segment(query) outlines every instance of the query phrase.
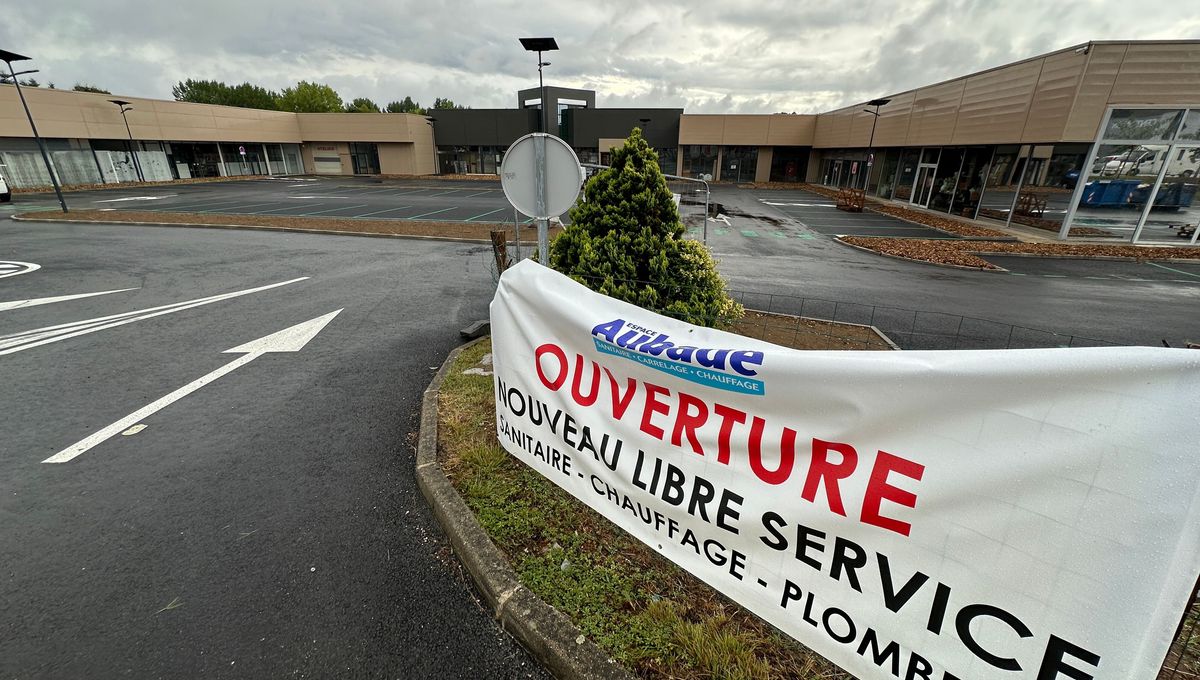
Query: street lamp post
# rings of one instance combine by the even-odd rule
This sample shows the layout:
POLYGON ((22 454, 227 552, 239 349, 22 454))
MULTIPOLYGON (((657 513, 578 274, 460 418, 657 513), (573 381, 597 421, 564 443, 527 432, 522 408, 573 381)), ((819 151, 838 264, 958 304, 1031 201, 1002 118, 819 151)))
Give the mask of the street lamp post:
POLYGON ((62 194, 58 179, 50 160, 43 141, 38 133, 28 105, 21 90, 18 76, 37 72, 37 70, 28 70, 16 73, 12 67, 12 62, 28 60, 26 56, 0 49, 0 61, 4 61, 7 67, 6 77, 11 78, 28 118, 31 128, 56 194, 58 201, 63 212, 67 213, 68 209, 62 194))
POLYGON ((559 49, 553 37, 520 38, 521 45, 528 51, 536 52, 538 57, 539 87, 541 114, 540 135, 534 136, 535 176, 535 191, 537 211, 538 239, 538 258, 544 263, 549 263, 549 240, 548 235, 549 219, 542 219, 546 206, 546 158, 545 153, 546 113, 547 105, 542 74, 542 68, 550 63, 542 61, 542 53, 559 49))
POLYGON ((873 141, 875 130, 879 115, 879 108, 884 105, 888 104, 891 100, 888 98, 878 98, 867 102, 868 105, 874 106, 874 110, 863 109, 863 111, 874 115, 868 148, 868 155, 866 165, 866 177, 864 183, 864 190, 866 189, 870 179, 873 162, 873 141))
POLYGON ((140 167, 140 163, 133 147, 134 142, 129 124, 126 115, 127 111, 133 110, 128 101, 114 99, 108 101, 119 107, 126 127, 129 141, 128 146, 131 158, 138 178, 140 182, 145 182, 144 175, 140 167))
POLYGON ((526 51, 536 52, 538 60, 539 92, 541 114, 539 122, 539 132, 548 132, 547 107, 543 78, 543 67, 551 64, 542 60, 542 53, 548 51, 554 51, 559 49, 554 38, 547 37, 545 38, 519 38, 520 42, 526 51))

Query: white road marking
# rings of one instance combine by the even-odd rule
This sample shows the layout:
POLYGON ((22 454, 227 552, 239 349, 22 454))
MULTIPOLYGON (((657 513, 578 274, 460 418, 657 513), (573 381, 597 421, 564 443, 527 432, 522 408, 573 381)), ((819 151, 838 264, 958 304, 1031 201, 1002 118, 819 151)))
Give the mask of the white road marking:
POLYGON ((802 203, 780 202, 774 202, 761 199, 759 200, 766 205, 777 206, 810 207, 836 207, 835 204, 823 203, 802 203))
POLYGON ((279 287, 309 279, 306 276, 274 284, 141 310, 27 331, 19 333, 0 336, 0 356, 13 353, 138 321, 147 319, 279 287))
POLYGON ((508 210, 507 206, 506 208, 502 208, 478 215, 467 219, 466 222, 470 222, 477 219, 499 212, 508 210))
POLYGON ((259 211, 255 211, 246 213, 250 215, 264 215, 279 211, 296 210, 313 207, 317 207, 324 204, 318 203, 313 204, 308 204, 297 206, 290 206, 259 211))
POLYGON ((335 317, 340 313, 341 309, 335 311, 225 351, 225 353, 239 353, 243 356, 168 394, 42 461, 44 463, 66 463, 115 435, 131 429, 144 419, 204 386, 269 352, 298 352, 335 317))
POLYGON ((401 210, 410 209, 414 206, 402 206, 394 208, 355 215, 354 218, 361 218, 388 212, 398 211, 401 210))
POLYGON ((416 219, 427 216, 437 214, 448 211, 457 209, 457 206, 452 207, 425 213, 407 218, 405 219, 416 219))
POLYGON ((72 300, 135 290, 138 288, 121 289, 89 293, 32 299, 4 302, 0 302, 0 311, 6 311, 14 309, 30 307, 72 300))
POLYGON ((349 210, 364 207, 368 207, 369 204, 359 204, 361 205, 347 206, 341 206, 325 210, 306 213, 303 213, 297 216, 305 216, 318 215, 341 210, 349 210))
POLYGON ((351 198, 351 196, 331 195, 304 195, 302 196, 288 196, 289 199, 298 199, 307 200, 331 198, 336 199, 346 199, 351 198))
POLYGON ((273 201, 239 205, 225 206, 217 208, 194 211, 197 213, 219 213, 223 211, 238 211, 246 208, 259 207, 267 205, 275 205, 279 203, 278 199, 273 201))
POLYGON ((709 218, 710 221, 723 223, 727 226, 731 226, 728 216, 720 213, 717 217, 709 218))
POLYGON ((150 201, 159 200, 179 195, 177 194, 165 194, 167 195, 143 196, 138 196, 112 199, 98 200, 93 203, 107 203, 116 202, 139 201, 150 201))
POLYGON ((0 261, 0 278, 5 278, 33 272, 41 268, 40 265, 32 263, 15 261, 0 261))
POLYGON ((475 193, 466 195, 458 198, 467 198, 493 192, 494 190, 486 190, 475 193))

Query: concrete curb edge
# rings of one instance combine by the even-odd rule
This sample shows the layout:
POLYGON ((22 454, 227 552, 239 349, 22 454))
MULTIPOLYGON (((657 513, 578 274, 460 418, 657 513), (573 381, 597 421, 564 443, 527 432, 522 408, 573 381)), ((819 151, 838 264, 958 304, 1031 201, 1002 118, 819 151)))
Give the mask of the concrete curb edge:
POLYGON ((603 680, 632 680, 633 676, 584 636, 568 617, 546 603, 522 585, 503 554, 489 538, 443 472, 437 456, 438 402, 441 387, 453 363, 464 350, 482 341, 487 337, 471 341, 451 351, 423 394, 417 451, 416 474, 418 484, 458 558, 466 568, 501 627, 512 635, 555 677, 603 680))

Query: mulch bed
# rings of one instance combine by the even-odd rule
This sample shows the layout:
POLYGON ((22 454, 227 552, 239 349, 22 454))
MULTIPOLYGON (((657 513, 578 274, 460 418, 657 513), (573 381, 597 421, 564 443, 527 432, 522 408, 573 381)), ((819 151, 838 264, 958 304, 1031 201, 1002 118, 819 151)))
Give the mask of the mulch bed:
POLYGON ((1112 257, 1141 261, 1179 259, 1200 260, 1200 248, 1146 247, 1128 245, 1037 243, 960 241, 842 236, 837 240, 879 253, 922 262, 951 265, 988 270, 1002 269, 981 258, 979 254, 1019 254, 1081 258, 1112 257))
MULTIPOLYGON (((146 211, 112 211, 78 210, 65 214, 51 211, 27 213, 19 216, 28 220, 121 223, 162 223, 188 225, 201 225, 331 231, 365 234, 378 234, 479 240, 490 242, 490 232, 500 226, 496 223, 478 222, 471 223, 457 222, 384 220, 253 215, 173 213, 146 211)), ((536 229, 530 224, 522 233, 523 239, 536 240, 536 229)), ((553 226, 549 231, 552 238, 562 230, 553 226)), ((511 231, 511 225, 504 226, 511 231)))

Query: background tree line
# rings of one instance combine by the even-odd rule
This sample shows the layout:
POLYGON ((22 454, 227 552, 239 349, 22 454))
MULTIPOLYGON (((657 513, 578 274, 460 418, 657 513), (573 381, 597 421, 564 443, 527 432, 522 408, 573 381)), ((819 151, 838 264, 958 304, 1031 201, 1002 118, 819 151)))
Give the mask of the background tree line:
POLYGON ((198 80, 188 79, 179 83, 172 88, 173 97, 179 101, 271 110, 312 113, 329 112, 373 113, 379 112, 425 114, 430 110, 468 108, 454 103, 451 99, 436 98, 431 107, 423 107, 407 95, 403 100, 393 101, 382 107, 369 98, 359 97, 347 102, 329 85, 301 80, 296 85, 277 92, 247 82, 239 85, 231 85, 213 80, 198 80))

